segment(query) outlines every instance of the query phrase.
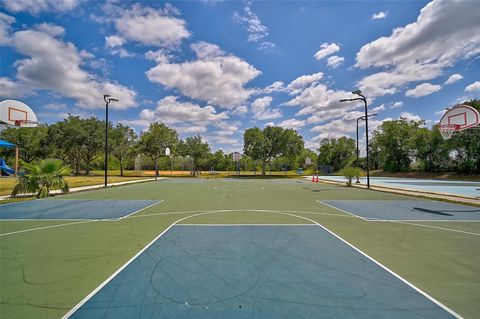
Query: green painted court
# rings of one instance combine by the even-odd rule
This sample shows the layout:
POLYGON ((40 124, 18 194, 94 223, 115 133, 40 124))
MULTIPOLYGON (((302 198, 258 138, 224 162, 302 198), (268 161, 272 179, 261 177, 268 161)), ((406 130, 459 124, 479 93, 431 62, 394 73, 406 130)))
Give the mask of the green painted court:
POLYGON ((480 226, 477 207, 428 201, 380 192, 315 183, 299 179, 200 179, 178 178, 78 193, 46 201, 30 202, 27 219, 13 203, 0 208, 9 219, 0 219, 1 265, 0 314, 2 318, 201 318, 314 318, 331 317, 354 318, 388 317, 395 318, 475 318, 480 312, 478 293, 480 289, 480 226), (63 218, 43 219, 34 217, 54 213, 63 218), (118 203, 105 216, 109 201, 118 203), (82 218, 78 207, 82 207, 90 217, 82 218))

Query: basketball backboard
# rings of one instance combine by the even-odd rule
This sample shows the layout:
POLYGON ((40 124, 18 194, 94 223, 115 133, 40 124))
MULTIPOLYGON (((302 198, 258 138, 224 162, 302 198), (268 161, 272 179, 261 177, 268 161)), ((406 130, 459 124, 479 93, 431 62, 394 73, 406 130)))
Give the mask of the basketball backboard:
POLYGON ((480 123, 480 116, 478 111, 474 108, 470 106, 466 105, 457 105, 452 108, 446 111, 442 117, 439 123, 439 129, 443 137, 446 139, 450 138, 455 131, 459 131, 478 126, 480 123))
POLYGON ((1 123, 13 126, 24 127, 33 127, 37 126, 37 118, 35 114, 31 108, 22 102, 15 100, 4 100, 0 102, 0 123, 1 123))
POLYGON ((240 153, 236 152, 235 151, 232 155, 233 159, 233 161, 237 162, 241 160, 242 156, 240 153))

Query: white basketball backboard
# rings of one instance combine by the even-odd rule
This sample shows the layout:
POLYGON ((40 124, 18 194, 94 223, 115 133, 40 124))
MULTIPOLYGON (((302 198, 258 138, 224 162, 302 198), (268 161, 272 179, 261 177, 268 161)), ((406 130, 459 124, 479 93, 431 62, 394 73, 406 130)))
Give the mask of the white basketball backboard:
POLYGON ((457 130, 461 130, 469 128, 475 126, 479 125, 480 121, 480 116, 478 111, 474 108, 470 106, 466 105, 457 105, 451 109, 446 112, 441 119, 439 125, 441 126, 450 125, 457 126, 457 130))
POLYGON ((236 152, 235 151, 232 155, 233 159, 233 161, 237 162, 241 160, 242 156, 240 153, 236 152))
POLYGON ((37 126, 37 118, 35 114, 32 109, 22 102, 15 100, 4 100, 0 102, 0 122, 9 125, 23 127, 33 127, 37 126))

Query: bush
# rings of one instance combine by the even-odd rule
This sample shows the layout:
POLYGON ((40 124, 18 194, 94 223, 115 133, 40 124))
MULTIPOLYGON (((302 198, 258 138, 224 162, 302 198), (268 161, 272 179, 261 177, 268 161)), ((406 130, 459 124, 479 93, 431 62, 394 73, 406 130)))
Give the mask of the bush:
POLYGON ((361 169, 357 167, 352 167, 348 166, 342 169, 342 175, 344 175, 347 180, 347 186, 351 187, 352 185, 352 179, 355 178, 359 178, 361 174, 361 169))

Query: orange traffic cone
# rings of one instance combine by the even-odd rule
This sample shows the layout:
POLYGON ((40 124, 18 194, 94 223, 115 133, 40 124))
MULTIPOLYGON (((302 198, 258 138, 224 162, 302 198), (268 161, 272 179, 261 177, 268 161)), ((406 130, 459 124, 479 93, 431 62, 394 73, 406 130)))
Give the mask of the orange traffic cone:
POLYGON ((319 178, 317 174, 315 182, 318 183, 319 182, 319 178))
POLYGON ((312 182, 315 182, 315 175, 312 175, 312 182))

